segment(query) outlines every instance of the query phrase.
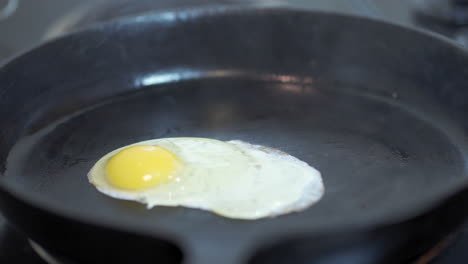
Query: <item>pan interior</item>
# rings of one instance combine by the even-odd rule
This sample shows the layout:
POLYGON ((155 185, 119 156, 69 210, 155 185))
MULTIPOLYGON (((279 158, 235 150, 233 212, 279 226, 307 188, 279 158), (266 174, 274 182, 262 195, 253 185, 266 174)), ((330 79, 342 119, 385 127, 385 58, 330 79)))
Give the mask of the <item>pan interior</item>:
POLYGON ((10 183, 36 193, 76 215, 106 219, 118 224, 133 226, 149 231, 161 229, 176 232, 199 243, 214 241, 223 249, 223 241, 246 241, 260 234, 305 229, 315 231, 352 225, 374 225, 411 213, 464 180, 463 161, 457 147, 432 123, 421 119, 401 107, 391 98, 384 100, 349 91, 349 86, 338 83, 330 85, 295 84, 245 78, 211 78, 184 81, 156 86, 114 98, 101 105, 62 120, 60 123, 21 140, 10 153, 5 179, 10 183), (303 212, 255 221, 242 221, 223 218, 205 211, 182 208, 156 207, 150 210, 137 203, 113 199, 98 192, 87 180, 87 172, 101 156, 119 147, 139 141, 164 137, 204 137, 225 140, 238 139, 280 149, 306 162, 321 171, 326 189, 323 200, 303 212))

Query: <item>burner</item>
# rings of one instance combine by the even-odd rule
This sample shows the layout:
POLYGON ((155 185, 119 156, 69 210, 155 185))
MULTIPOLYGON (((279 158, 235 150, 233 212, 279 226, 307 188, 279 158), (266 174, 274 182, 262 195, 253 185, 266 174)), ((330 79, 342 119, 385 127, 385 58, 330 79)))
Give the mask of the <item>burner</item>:
POLYGON ((43 260, 47 263, 50 264, 77 264, 79 263, 75 261, 71 261, 70 259, 50 253, 41 246, 30 239, 28 239, 28 242, 35 253, 43 260))
MULTIPOLYGON (((418 257, 414 260, 411 261, 407 264, 431 264, 434 259, 442 254, 445 249, 453 242, 455 235, 450 235, 438 243, 433 247, 423 254, 418 257)), ((51 253, 35 242, 28 238, 28 243, 36 254, 44 261, 49 264, 79 264, 79 261, 74 261, 69 258, 55 254, 51 253)))
POLYGON ((449 236, 438 243, 436 245, 420 256, 414 261, 413 260, 412 264, 430 264, 437 256, 441 255, 446 248, 453 242, 455 235, 449 235, 449 236))

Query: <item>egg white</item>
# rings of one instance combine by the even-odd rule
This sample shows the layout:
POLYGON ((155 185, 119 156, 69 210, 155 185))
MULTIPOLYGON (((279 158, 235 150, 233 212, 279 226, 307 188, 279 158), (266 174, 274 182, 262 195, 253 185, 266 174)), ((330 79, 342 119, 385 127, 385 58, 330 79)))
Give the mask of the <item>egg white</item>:
POLYGON ((88 174, 88 179, 101 192, 114 198, 137 201, 146 204, 149 209, 155 206, 182 206, 207 210, 229 218, 244 219, 255 219, 303 210, 320 200, 324 192, 324 187, 320 172, 302 161, 286 153, 274 149, 237 140, 224 142, 217 140, 202 138, 165 138, 140 142, 117 149, 107 154, 96 163, 88 174), (165 148, 174 154, 183 164, 171 181, 157 186, 140 190, 123 190, 115 187, 108 182, 105 175, 105 167, 109 159, 122 150, 135 145, 155 145, 165 148))

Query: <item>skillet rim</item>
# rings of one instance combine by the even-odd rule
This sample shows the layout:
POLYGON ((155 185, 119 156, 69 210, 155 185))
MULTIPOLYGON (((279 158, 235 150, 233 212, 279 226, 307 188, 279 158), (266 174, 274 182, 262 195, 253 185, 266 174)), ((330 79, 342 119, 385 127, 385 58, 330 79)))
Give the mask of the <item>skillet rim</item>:
MULTIPOLYGON (((220 17, 231 14, 260 13, 286 15, 296 14, 333 16, 339 18, 358 20, 392 28, 401 31, 405 31, 434 40, 466 56, 468 63, 468 51, 462 45, 447 37, 430 31, 405 24, 352 14, 330 11, 303 9, 292 6, 278 5, 280 6, 222 6, 176 9, 169 11, 146 12, 140 15, 126 17, 94 25, 71 32, 31 47, 0 63, 0 74, 4 74, 9 68, 23 63, 28 60, 29 55, 37 53, 54 43, 65 42, 72 38, 84 36, 88 34, 104 32, 105 35, 122 27, 128 27, 140 22, 155 24, 178 21, 183 22, 197 19, 203 17, 220 17), (179 18, 182 13, 186 18, 179 18)), ((0 173, 0 191, 20 203, 61 219, 90 226, 116 230, 149 236, 143 228, 133 227, 111 222, 91 215, 83 215, 71 210, 63 210, 63 206, 48 203, 48 200, 39 193, 25 192, 9 184, 0 173)), ((337 229, 332 234, 365 233, 386 228, 409 221, 430 213, 433 209, 449 200, 461 192, 468 191, 468 183, 453 192, 445 194, 435 203, 422 210, 422 212, 410 217, 400 216, 369 226, 354 228, 345 228, 337 229)), ((182 246, 184 241, 175 233, 166 231, 162 229, 155 229, 151 236, 164 239, 182 246)), ((203 75, 187 79, 182 81, 204 79, 203 75)), ((321 233, 312 233, 320 236, 321 233)), ((331 231, 325 231, 327 235, 331 231)))

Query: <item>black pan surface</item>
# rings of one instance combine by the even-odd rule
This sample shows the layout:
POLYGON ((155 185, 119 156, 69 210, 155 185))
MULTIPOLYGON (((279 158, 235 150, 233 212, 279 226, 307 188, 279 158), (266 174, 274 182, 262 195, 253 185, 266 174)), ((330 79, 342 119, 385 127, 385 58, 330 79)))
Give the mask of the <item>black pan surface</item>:
MULTIPOLYGON (((104 25, 68 36, 42 46, 14 60, 0 70, 0 110, 3 128, 0 134, 0 160, 4 174, 1 180, 4 198, 1 205, 7 216, 41 245, 67 252, 70 248, 59 239, 76 239, 83 251, 99 247, 96 236, 112 233, 117 237, 102 240, 111 251, 120 248, 115 241, 142 243, 141 252, 154 246, 155 256, 175 264, 183 257, 187 263, 244 263, 260 248, 285 237, 366 229, 397 224, 429 210, 440 201, 466 184, 466 122, 463 118, 468 94, 465 87, 468 64, 467 53, 440 38, 397 26, 365 19, 332 14, 281 9, 235 9, 231 8, 150 14, 104 25), (107 152, 134 142, 161 137, 204 137, 224 140, 239 139, 280 149, 307 162, 321 171, 326 189, 325 195, 319 203, 302 212, 254 221, 227 219, 205 211, 183 208, 157 207, 147 211, 144 205, 110 198, 98 192, 87 181, 86 174, 95 162, 107 152), (31 225, 33 215, 41 222, 31 225)), ((453 208, 447 216, 432 216, 433 227, 459 209, 453 208)))

